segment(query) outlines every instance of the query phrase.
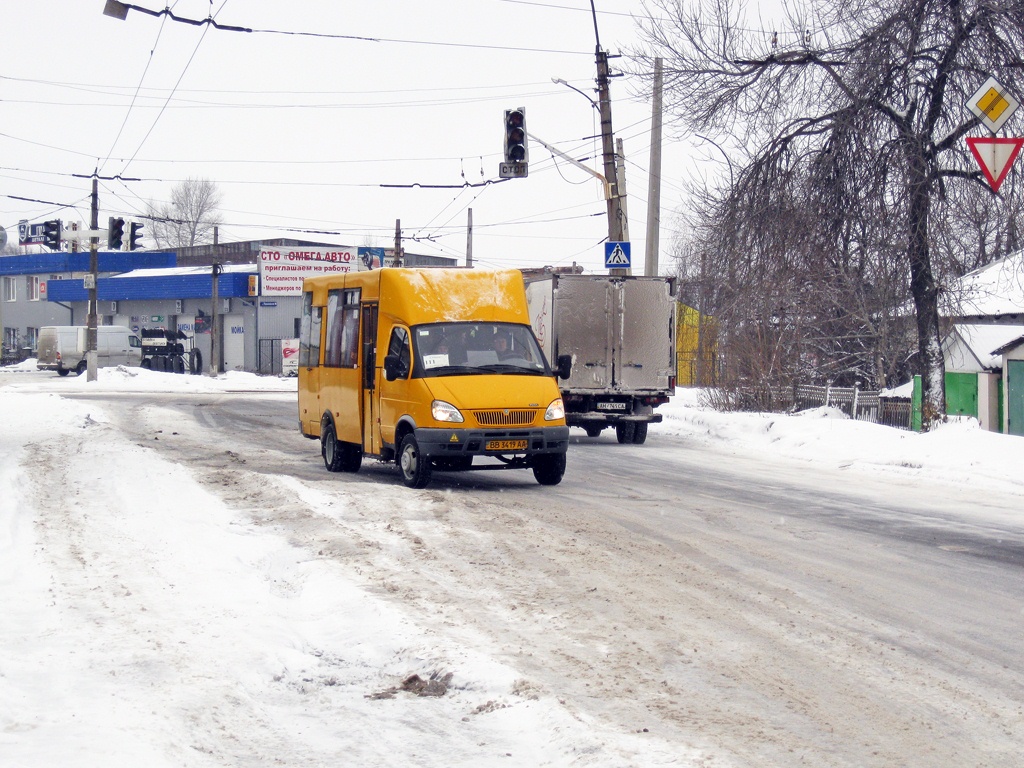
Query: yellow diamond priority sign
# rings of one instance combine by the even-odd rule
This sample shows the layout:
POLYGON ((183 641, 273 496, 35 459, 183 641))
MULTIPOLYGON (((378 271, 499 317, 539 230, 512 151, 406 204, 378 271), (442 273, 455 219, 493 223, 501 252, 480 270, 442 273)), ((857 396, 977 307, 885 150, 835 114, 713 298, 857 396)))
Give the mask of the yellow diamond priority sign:
POLYGON ((997 132, 1008 119, 1015 113, 1019 106, 1019 101, 997 81, 991 76, 982 86, 968 101, 967 105, 970 110, 981 119, 982 123, 993 133, 997 132))

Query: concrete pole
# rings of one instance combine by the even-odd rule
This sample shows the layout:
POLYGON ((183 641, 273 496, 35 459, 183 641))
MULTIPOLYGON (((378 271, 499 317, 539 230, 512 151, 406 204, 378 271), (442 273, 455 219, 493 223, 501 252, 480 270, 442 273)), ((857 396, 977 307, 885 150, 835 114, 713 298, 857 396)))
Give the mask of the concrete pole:
MULTIPOLYGON (((623 142, 622 138, 616 138, 616 185, 617 189, 626 190, 625 168, 623 142)), ((629 232, 627 202, 624 196, 620 200, 621 222, 621 240, 629 242, 630 238, 629 232)), ((616 274, 633 275, 632 267, 615 271, 616 274)))
MULTIPOLYGON (((92 382, 97 380, 98 302, 97 286, 98 278, 98 238, 94 236, 90 238, 90 285, 88 291, 88 308, 86 346, 87 381, 92 382)), ((98 178, 95 171, 92 179, 90 229, 94 231, 98 229, 98 178)))
POLYGON ((211 276, 212 280, 211 291, 211 357, 209 371, 210 377, 218 377, 221 367, 220 319, 219 306, 219 276, 223 270, 220 263, 215 261, 211 266, 211 276))
POLYGON ((604 174, 611 187, 611 193, 607 199, 608 235, 610 241, 623 241, 623 223, 624 217, 622 210, 624 192, 616 182, 617 178, 609 85, 608 57, 606 52, 598 48, 596 53, 597 67, 597 79, 604 165, 604 174))
POLYGON ((660 195, 661 187, 663 100, 663 63, 660 57, 655 59, 652 112, 648 205, 644 275, 656 277, 659 273, 660 225, 660 195))
POLYGON ((402 244, 400 219, 396 219, 395 232, 394 258, 396 266, 404 266, 402 255, 402 244))

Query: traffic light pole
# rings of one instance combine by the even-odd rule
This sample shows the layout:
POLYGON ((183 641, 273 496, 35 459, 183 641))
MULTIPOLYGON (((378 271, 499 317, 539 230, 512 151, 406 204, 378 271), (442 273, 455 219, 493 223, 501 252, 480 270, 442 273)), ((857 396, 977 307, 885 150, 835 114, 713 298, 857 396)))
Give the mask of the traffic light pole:
MULTIPOLYGON (((86 342, 87 381, 92 382, 97 380, 98 298, 97 293, 98 267, 98 239, 95 235, 90 238, 90 264, 88 294, 88 312, 86 342)), ((95 232, 98 228, 98 176, 94 173, 92 180, 90 229, 95 232)))

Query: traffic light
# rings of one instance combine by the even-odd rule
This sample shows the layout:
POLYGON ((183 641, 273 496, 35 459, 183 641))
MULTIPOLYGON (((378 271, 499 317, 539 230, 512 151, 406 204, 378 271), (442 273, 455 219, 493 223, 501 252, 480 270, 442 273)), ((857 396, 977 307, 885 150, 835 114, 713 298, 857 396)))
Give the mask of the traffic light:
POLYGON ((526 125, 525 114, 525 108, 505 110, 505 134, 504 157, 506 163, 523 163, 528 162, 526 125))
POLYGON ((123 218, 118 218, 110 217, 108 220, 108 249, 118 251, 122 249, 125 223, 123 218))
POLYGON ((60 220, 51 220, 44 223, 44 244, 52 250, 60 250, 61 232, 62 226, 60 220))
POLYGON ((139 242, 142 236, 141 231, 143 228, 143 224, 139 222, 129 222, 129 241, 128 250, 133 251, 139 249, 141 246, 139 242))

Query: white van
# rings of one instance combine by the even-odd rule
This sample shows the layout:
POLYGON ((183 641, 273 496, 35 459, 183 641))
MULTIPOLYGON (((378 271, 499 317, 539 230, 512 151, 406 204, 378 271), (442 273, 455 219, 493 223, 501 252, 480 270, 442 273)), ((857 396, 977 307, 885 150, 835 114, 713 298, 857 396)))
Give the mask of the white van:
MULTIPOLYGON (((78 375, 86 370, 87 327, 77 326, 47 326, 40 329, 37 348, 37 369, 42 370, 53 370, 63 377, 73 371, 78 375)), ((97 367, 110 367, 119 365, 140 366, 142 358, 142 340, 126 326, 99 326, 97 330, 97 367)))

